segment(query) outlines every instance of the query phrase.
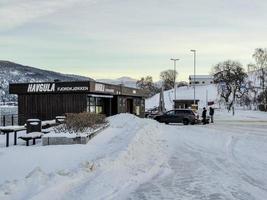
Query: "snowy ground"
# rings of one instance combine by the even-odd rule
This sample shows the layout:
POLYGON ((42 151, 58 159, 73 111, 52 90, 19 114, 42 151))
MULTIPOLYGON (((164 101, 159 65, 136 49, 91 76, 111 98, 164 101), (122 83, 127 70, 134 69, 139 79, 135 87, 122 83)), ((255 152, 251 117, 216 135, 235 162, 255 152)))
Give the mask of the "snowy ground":
POLYGON ((164 125, 148 119, 140 119, 128 114, 122 114, 110 118, 110 127, 105 130, 94 138, 86 145, 50 146, 40 146, 40 142, 37 146, 25 147, 22 141, 18 146, 4 147, 4 136, 0 135, 0 199, 45 199, 53 197, 53 199, 184 199, 245 199, 250 200, 254 199, 261 200, 267 199, 267 113, 248 111, 237 111, 237 115, 233 117, 230 113, 217 111, 215 117, 215 124, 190 126, 176 125, 164 125))

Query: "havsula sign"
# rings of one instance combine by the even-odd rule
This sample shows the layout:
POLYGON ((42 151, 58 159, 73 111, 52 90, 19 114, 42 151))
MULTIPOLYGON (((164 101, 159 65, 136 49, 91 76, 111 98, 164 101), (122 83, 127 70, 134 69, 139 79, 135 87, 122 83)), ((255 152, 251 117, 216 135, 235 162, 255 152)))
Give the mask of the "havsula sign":
POLYGON ((38 84, 29 84, 28 87, 27 92, 55 92, 55 83, 42 83, 38 84))
POLYGON ((39 93, 52 92, 70 92, 85 91, 89 91, 89 87, 87 86, 66 86, 60 87, 55 85, 57 84, 54 83, 32 83, 34 84, 29 84, 27 90, 28 93, 36 93, 41 92, 39 93))

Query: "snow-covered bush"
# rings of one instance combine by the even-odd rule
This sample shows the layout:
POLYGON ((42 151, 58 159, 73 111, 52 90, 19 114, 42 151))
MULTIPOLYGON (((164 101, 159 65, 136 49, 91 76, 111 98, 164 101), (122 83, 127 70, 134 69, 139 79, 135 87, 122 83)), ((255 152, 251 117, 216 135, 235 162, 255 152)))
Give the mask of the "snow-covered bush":
POLYGON ((96 128, 98 125, 107 123, 106 122, 106 116, 101 114, 91 113, 84 112, 82 113, 70 113, 66 114, 66 118, 64 124, 61 125, 57 127, 55 131, 58 132, 67 132, 71 133, 84 132, 91 128, 96 128))

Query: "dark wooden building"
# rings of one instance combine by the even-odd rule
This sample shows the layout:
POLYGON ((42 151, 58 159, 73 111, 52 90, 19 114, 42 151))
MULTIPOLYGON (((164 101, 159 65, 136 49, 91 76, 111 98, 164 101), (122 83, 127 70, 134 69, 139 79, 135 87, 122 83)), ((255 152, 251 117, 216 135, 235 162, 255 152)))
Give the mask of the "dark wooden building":
POLYGON ((144 118, 145 104, 144 100, 145 94, 142 90, 116 85, 102 83, 91 81, 69 82, 65 82, 55 81, 57 82, 29 83, 25 83, 9 84, 9 90, 10 94, 18 94, 18 106, 19 124, 24 124, 27 119, 32 118, 37 118, 43 120, 55 119, 56 116, 63 115, 66 113, 74 113, 85 112, 100 113, 109 116, 121 113, 131 113, 144 118))

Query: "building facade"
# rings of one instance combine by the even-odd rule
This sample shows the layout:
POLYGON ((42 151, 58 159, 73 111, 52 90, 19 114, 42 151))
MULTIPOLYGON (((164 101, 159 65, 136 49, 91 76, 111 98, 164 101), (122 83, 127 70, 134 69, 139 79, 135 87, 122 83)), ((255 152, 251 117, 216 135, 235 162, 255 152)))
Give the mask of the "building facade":
POLYGON ((175 99, 177 100, 173 100, 174 104, 174 108, 177 109, 183 109, 196 108, 194 109, 198 110, 198 105, 199 99, 196 99, 195 101, 195 105, 194 103, 194 99, 175 99))
POLYGON ((77 82, 60 82, 28 83, 24 83, 10 84, 9 90, 10 94, 18 94, 18 108, 19 124, 24 124, 27 119, 34 118, 45 120, 55 119, 55 117, 69 113, 89 112, 94 113, 104 114, 108 116, 114 115, 120 113, 131 113, 144 118, 145 106, 144 98, 146 95, 142 90, 116 85, 101 83, 93 81, 81 81, 77 82))

